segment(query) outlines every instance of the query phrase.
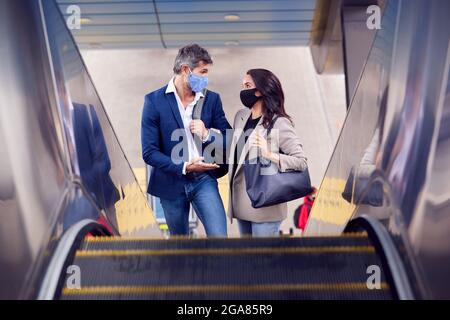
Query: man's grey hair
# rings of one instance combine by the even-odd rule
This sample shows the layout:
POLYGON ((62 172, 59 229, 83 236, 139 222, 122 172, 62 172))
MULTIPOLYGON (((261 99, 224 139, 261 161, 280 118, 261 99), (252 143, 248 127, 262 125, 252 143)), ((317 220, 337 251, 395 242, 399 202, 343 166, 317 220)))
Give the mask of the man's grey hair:
POLYGON ((188 65, 191 70, 195 68, 202 62, 206 64, 212 64, 213 62, 207 50, 196 44, 191 44, 181 48, 178 53, 176 57, 174 65, 173 70, 175 74, 181 74, 181 69, 183 65, 188 65))

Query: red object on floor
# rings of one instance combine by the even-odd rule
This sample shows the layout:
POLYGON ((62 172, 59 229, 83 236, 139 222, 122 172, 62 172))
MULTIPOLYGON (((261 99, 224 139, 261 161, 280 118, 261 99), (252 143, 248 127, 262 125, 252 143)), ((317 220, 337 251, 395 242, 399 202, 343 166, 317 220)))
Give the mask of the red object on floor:
MULTIPOLYGON (((100 216, 97 220, 97 223, 101 224, 103 226, 112 234, 114 234, 112 230, 107 221, 101 213, 100 216)), ((90 233, 88 233, 87 235, 86 233, 86 238, 89 238, 94 236, 90 233)))
POLYGON ((114 234, 113 230, 112 229, 103 215, 100 215, 99 220, 98 218, 97 222, 102 225, 112 234, 114 234))
POLYGON ((300 212, 298 222, 299 229, 304 230, 305 230, 309 216, 310 211, 314 202, 310 196, 308 196, 304 198, 304 202, 303 203, 300 207, 300 212))

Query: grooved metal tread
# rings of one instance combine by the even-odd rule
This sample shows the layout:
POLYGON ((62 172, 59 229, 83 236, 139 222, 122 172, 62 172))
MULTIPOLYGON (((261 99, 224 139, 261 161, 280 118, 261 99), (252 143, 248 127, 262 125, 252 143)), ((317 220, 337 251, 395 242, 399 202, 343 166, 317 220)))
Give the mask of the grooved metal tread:
MULTIPOLYGON (((168 240, 101 238, 86 238, 76 253, 73 263, 80 268, 81 289, 72 289, 64 287, 61 294, 61 299, 272 299, 389 299, 393 297, 378 255, 365 234, 356 234, 339 237, 298 238, 197 239, 176 239, 168 240), (368 268, 375 265, 379 267, 381 280, 379 289, 368 289, 367 282, 369 277, 368 268)), ((64 283, 71 278, 68 274, 64 283)))

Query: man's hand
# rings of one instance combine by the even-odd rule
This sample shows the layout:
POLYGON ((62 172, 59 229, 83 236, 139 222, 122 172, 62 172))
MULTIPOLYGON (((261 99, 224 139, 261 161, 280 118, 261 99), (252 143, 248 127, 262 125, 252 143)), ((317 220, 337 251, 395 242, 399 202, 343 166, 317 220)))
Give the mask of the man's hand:
POLYGON ((204 124, 202 120, 197 119, 190 121, 190 131, 200 137, 204 140, 207 136, 208 134, 208 130, 206 129, 204 124))
POLYGON ((192 160, 187 164, 186 169, 186 173, 193 172, 203 172, 216 169, 220 167, 216 164, 211 164, 203 162, 204 158, 203 157, 199 157, 192 160))

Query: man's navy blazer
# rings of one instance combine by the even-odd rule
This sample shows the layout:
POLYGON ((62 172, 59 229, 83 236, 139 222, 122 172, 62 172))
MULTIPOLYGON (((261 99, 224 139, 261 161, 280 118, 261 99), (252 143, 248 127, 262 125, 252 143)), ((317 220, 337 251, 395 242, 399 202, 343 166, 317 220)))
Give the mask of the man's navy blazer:
MULTIPOLYGON (((147 192, 155 196, 167 199, 175 199, 184 193, 184 186, 187 181, 186 177, 182 173, 184 162, 189 160, 187 154, 183 154, 182 150, 178 152, 180 141, 188 141, 184 138, 172 140, 172 134, 175 130, 180 129, 178 132, 184 135, 184 128, 182 120, 174 93, 166 93, 167 85, 159 89, 150 93, 145 96, 144 108, 142 117, 141 138, 143 158, 145 163, 153 167, 151 174, 147 192), (177 146, 174 160, 172 157, 172 149, 177 146)), ((225 116, 219 94, 207 90, 201 115, 201 119, 204 123, 206 128, 214 128, 220 130, 226 141, 226 129, 232 129, 225 116)), ((204 143, 207 144, 211 142, 211 138, 204 143)), ((213 171, 208 173, 214 177, 213 171)))

